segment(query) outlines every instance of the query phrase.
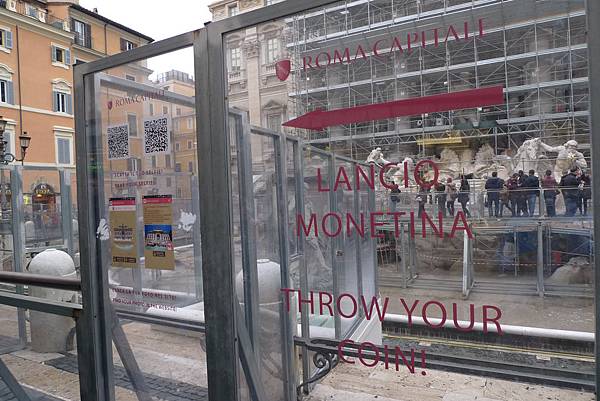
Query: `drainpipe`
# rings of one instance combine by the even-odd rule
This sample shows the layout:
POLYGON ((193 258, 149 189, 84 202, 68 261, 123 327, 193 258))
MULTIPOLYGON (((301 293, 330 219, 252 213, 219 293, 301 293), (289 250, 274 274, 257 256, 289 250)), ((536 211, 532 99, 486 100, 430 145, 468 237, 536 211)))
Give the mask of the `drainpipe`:
POLYGON ((22 110, 23 104, 22 98, 21 71, 20 55, 19 34, 19 27, 17 24, 15 27, 16 41, 15 39, 16 44, 17 60, 18 82, 19 109, 19 127, 20 135, 23 135, 23 108, 22 110))

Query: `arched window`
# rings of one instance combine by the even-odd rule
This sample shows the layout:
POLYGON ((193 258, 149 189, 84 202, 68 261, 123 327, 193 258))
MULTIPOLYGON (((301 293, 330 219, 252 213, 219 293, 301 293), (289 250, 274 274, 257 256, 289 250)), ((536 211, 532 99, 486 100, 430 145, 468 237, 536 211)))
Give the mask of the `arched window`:
POLYGON ((14 104, 14 89, 12 80, 13 70, 9 67, 3 64, 0 64, 0 103, 10 104, 14 104))

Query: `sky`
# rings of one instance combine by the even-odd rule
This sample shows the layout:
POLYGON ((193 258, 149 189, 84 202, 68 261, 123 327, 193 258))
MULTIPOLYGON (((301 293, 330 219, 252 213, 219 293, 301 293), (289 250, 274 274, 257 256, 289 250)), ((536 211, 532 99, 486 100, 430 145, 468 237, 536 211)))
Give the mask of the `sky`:
MULTIPOLYGON (((156 0, 80 0, 80 5, 91 10, 97 8, 99 14, 153 38, 159 40, 201 28, 207 22, 211 20, 211 14, 208 8, 208 4, 216 0, 170 0, 166 1, 156 0)), ((191 48, 178 52, 149 60, 148 66, 157 73, 168 71, 172 69, 178 69, 193 75, 193 54, 191 48)))

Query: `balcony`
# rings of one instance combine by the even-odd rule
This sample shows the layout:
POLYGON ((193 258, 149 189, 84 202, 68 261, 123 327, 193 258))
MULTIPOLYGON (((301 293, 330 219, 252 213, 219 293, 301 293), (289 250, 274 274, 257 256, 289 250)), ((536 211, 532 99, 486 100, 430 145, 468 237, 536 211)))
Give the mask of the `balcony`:
POLYGON ((92 47, 91 41, 91 37, 88 35, 84 35, 78 32, 74 32, 74 43, 80 46, 85 47, 91 49, 92 47))
POLYGON ((53 15, 49 14, 47 10, 36 6, 36 5, 17 0, 0 0, 0 8, 4 8, 8 10, 28 17, 62 30, 69 32, 70 28, 68 21, 54 17, 53 15))
POLYGON ((229 83, 231 83, 245 80, 246 78, 246 71, 245 69, 243 70, 238 67, 230 68, 228 72, 228 79, 229 83))

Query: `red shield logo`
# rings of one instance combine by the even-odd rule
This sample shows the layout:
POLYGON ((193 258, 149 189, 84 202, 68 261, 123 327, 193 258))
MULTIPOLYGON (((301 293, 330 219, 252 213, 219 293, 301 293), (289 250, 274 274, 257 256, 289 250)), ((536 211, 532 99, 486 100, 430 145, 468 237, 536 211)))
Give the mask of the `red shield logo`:
POLYGON ((113 101, 111 100, 109 100, 107 105, 109 110, 112 110, 113 106, 113 101))
POLYGON ((282 81, 286 81, 288 78, 290 74, 291 70, 291 60, 287 59, 288 60, 282 60, 276 63, 276 74, 279 80, 282 81))

